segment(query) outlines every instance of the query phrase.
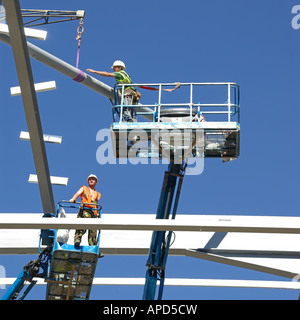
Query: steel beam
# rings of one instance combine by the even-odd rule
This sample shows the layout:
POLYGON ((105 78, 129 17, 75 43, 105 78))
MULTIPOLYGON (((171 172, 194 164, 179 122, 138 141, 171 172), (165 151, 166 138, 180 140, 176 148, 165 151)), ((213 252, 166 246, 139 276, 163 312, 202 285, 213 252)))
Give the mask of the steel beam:
MULTIPOLYGON (((29 55, 26 41, 24 31, 20 5, 18 0, 4 0, 7 22, 9 29, 11 39, 11 43, 15 61, 20 87, 21 87, 23 103, 28 128, 31 139, 31 144, 36 171, 39 178, 39 187, 43 209, 44 213, 54 213, 55 211, 54 197, 50 180, 50 176, 48 164, 45 147, 43 139, 43 134, 34 84, 29 55)), ((1 36, 7 37, 5 34, 1 36)))
MULTIPOLYGON (((50 180, 52 185, 59 185, 66 186, 68 183, 68 178, 66 177, 62 177, 50 176, 50 180)), ((38 183, 38 176, 34 174, 30 174, 29 177, 28 182, 31 183, 38 183)))
MULTIPOLYGON (((213 229, 214 224, 219 229, 221 223, 223 228, 230 223, 230 229, 235 225, 236 232, 240 226, 247 227, 256 226, 256 231, 262 231, 271 226, 273 231, 279 231, 274 228, 286 228, 286 232, 300 224, 300 217, 225 216, 177 215, 175 220, 156 220, 155 215, 143 214, 103 214, 101 219, 75 219, 76 214, 67 213, 67 217, 63 219, 55 218, 51 219, 41 218, 41 214, 0 214, 0 225, 2 222, 11 224, 5 226, 13 227, 18 223, 21 228, 23 221, 31 223, 36 220, 40 223, 51 221, 58 223, 52 226, 64 228, 74 227, 74 229, 82 228, 93 227, 92 225, 81 225, 86 220, 94 220, 101 223, 93 225, 101 230, 101 252, 106 255, 148 255, 151 239, 152 231, 142 231, 151 227, 159 229, 167 226, 171 229, 186 230, 187 226, 196 226, 196 231, 191 232, 185 231, 175 231, 176 237, 169 251, 170 256, 186 256, 253 270, 285 277, 291 279, 299 275, 300 265, 300 252, 299 247, 300 233, 275 233, 231 232, 226 233, 212 232, 200 232, 198 227, 209 223, 209 228, 213 229), (139 230, 130 229, 138 227, 139 230)), ((0 254, 37 254, 41 224, 30 230, 14 229, 0 229, 0 254)), ((69 243, 73 245, 74 230, 70 229, 69 243)), ((87 242, 87 237, 82 240, 84 246, 87 242)))
MULTIPOLYGON (((300 283, 291 281, 276 281, 254 280, 246 280, 224 279, 201 279, 179 278, 165 278, 165 286, 173 286, 196 287, 215 287, 248 288, 282 289, 300 290, 300 283)), ((145 282, 145 278, 123 278, 97 277, 93 279, 93 285, 108 285, 131 286, 143 286, 145 282)), ((16 278, 0 278, 0 285, 9 285, 13 284, 16 278)), ((34 281, 37 281, 36 285, 44 285, 48 284, 43 279, 39 278, 33 278, 34 281)))
MULTIPOLYGON (((28 28, 24 28, 25 36, 28 37, 37 39, 41 40, 45 40, 47 35, 47 32, 43 30, 32 29, 28 28)), ((0 23, 0 33, 9 34, 8 26, 6 24, 2 23, 0 23)))
POLYGON ((159 231, 176 231, 199 232, 224 232, 247 233, 267 233, 290 234, 300 234, 300 218, 294 217, 278 219, 280 217, 264 217, 267 219, 256 219, 252 217, 248 219, 230 219, 214 218, 208 219, 202 216, 194 216, 194 219, 188 219, 189 215, 185 220, 183 215, 178 219, 155 219, 154 217, 146 219, 147 215, 119 215, 115 214, 107 215, 100 219, 78 219, 73 215, 69 215, 68 219, 47 219, 37 215, 23 214, 14 214, 0 214, 0 229, 78 229, 79 225, 86 229, 99 230, 116 230, 159 231), (114 218, 118 215, 118 219, 114 218), (128 216, 131 216, 129 221, 128 216))
MULTIPOLYGON (((60 144, 62 143, 62 136, 53 135, 45 134, 44 133, 43 138, 45 143, 49 143, 60 144)), ((30 137, 29 132, 21 131, 20 134, 19 139, 22 140, 30 140, 30 137)))
MULTIPOLYGON (((192 232, 176 231, 176 238, 169 251, 169 256, 185 256, 240 267, 280 276, 292 279, 299 274, 300 266, 300 253, 299 248, 300 234, 230 233, 218 238, 217 233, 211 232, 192 232)), ((152 231, 112 230, 101 230, 101 252, 106 255, 140 255, 147 256, 151 239, 152 231)), ((0 236, 0 254, 38 254, 39 233, 39 229, 30 230, 12 229, 1 229, 0 236)), ((110 215, 112 220, 117 221, 123 217, 130 221, 138 219, 139 220, 153 220, 149 215, 123 215, 110 215)), ((191 221, 194 217, 186 215, 186 216, 177 216, 177 220, 186 221, 191 221)), ((75 230, 70 230, 69 240, 68 243, 73 244, 74 234, 75 230)), ((82 245, 87 245, 87 236, 82 239, 82 245)), ((13 214, 15 220, 20 219, 13 214)), ((58 220, 60 219, 48 219, 51 220, 58 220)), ((61 220, 69 219, 68 217, 61 220)))
MULTIPOLYGON (((77 82, 79 82, 93 90, 101 94, 110 99, 114 100, 114 92, 113 88, 90 76, 73 66, 58 58, 51 54, 28 42, 27 41, 28 50, 31 57, 52 68, 77 82)), ((9 36, 4 34, 0 34, 0 40, 4 42, 9 45, 12 45, 12 42, 9 36)))
MULTIPOLYGON (((75 81, 80 83, 113 101, 115 100, 114 93, 114 89, 111 87, 91 76, 62 60, 51 54, 28 42, 27 41, 28 50, 31 57, 52 68, 70 78, 75 81)), ((1 41, 11 46, 11 40, 9 36, 4 34, 0 34, 0 41, 1 41)), ((143 112, 153 113, 153 110, 140 104, 136 111, 143 112)), ((150 114, 144 114, 143 117, 152 121, 154 115, 150 114)))
MULTIPOLYGON (((34 84, 36 93, 37 92, 41 92, 45 91, 54 90, 56 89, 56 82, 54 81, 49 81, 47 82, 38 83, 34 84)), ((12 96, 16 96, 21 95, 21 88, 18 86, 14 87, 12 87, 10 88, 11 94, 12 96)))

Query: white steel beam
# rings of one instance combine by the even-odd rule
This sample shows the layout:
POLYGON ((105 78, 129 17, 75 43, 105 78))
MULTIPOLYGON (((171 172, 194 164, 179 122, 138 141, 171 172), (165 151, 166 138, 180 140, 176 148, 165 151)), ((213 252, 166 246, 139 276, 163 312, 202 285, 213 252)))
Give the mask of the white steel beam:
MULTIPOLYGON (((166 278, 164 284, 167 286, 173 286, 196 287, 220 287, 243 288, 256 288, 275 289, 279 289, 300 290, 300 283, 292 281, 275 281, 253 280, 241 280, 219 279, 200 279, 178 278, 166 278)), ((145 278, 125 278, 97 277, 93 279, 93 285, 108 285, 131 286, 144 286, 145 282, 145 278)), ((13 284, 16 278, 0 278, 0 286, 13 284)), ((37 281, 36 285, 44 285, 48 284, 43 279, 39 278, 33 278, 33 280, 37 281)))
MULTIPOLYGON (((54 81, 49 81, 47 82, 43 82, 34 84, 35 91, 37 92, 41 92, 45 91, 54 90, 56 89, 56 82, 54 81)), ((11 87, 10 90, 12 96, 16 96, 21 95, 21 87, 19 86, 14 86, 16 87, 11 87)))
MULTIPOLYGON (((57 144, 61 144, 62 142, 62 136, 58 136, 54 135, 44 134, 43 136, 44 142, 57 144)), ((19 139, 22 140, 30 140, 30 136, 29 132, 21 131, 20 134, 19 139)))
MULTIPOLYGON (((47 31, 35 29, 29 28, 24 28, 24 32, 26 37, 32 38, 40 40, 45 40, 47 36, 47 31)), ((6 34, 9 35, 9 31, 8 26, 7 24, 0 23, 0 33, 6 34)))
MULTIPOLYGON (((250 226, 254 223, 266 226, 271 224, 273 228, 280 225, 285 226, 299 223, 299 217, 266 217, 244 216, 219 216, 177 215, 175 220, 164 221, 155 219, 155 215, 143 214, 103 214, 101 219, 76 219, 74 214, 67 213, 67 217, 63 219, 49 218, 41 218, 41 214, 0 214, 0 254, 38 254, 39 235, 40 229, 8 229, 17 226, 24 227, 23 221, 27 220, 31 227, 37 228, 42 227, 47 229, 50 225, 45 226, 41 224, 45 220, 49 221, 52 227, 60 227, 64 229, 69 227, 80 228, 94 227, 86 220, 95 220, 97 228, 101 229, 100 250, 104 255, 148 255, 152 234, 151 230, 143 230, 152 227, 157 230, 178 228, 174 233, 174 241, 169 251, 169 256, 186 256, 254 270, 277 275, 292 279, 299 274, 300 266, 300 252, 299 248, 300 234, 282 233, 224 232, 200 232, 198 226, 210 221, 210 228, 218 222, 225 224, 229 222, 245 226, 250 226), (198 232, 181 231, 188 227, 197 226, 198 232), (139 230, 129 229, 138 226, 143 228, 139 230), (165 222, 170 223, 166 226, 165 222), (4 225, 8 228, 3 229, 4 225)), ((73 244, 74 231, 71 229, 68 243, 73 244)), ((81 244, 86 245, 84 238, 81 244)))
MULTIPOLYGON (((184 215, 174 220, 170 219, 155 219, 152 215, 152 218, 145 219, 146 215, 129 215, 121 214, 105 215, 100 219, 89 219, 79 220, 75 217, 69 214, 69 219, 54 219, 42 218, 41 216, 29 217, 25 214, 0 214, 0 229, 75 229, 81 226, 86 229, 103 230, 147 230, 161 231, 216 232, 261 233, 300 234, 300 218, 296 217, 246 217, 249 219, 241 219, 232 215, 231 218, 222 218, 222 216, 212 217, 214 216, 189 216, 191 219, 186 219, 184 215)), ((53 183, 64 183, 67 178, 62 178, 64 181, 59 180, 60 177, 52 177, 53 183)), ((30 182, 36 182, 36 176, 31 174, 30 182)))
POLYGON ((276 257, 276 252, 271 252, 263 258, 257 257, 254 255, 251 257, 247 257, 247 253, 246 251, 242 254, 235 254, 231 256, 224 255, 220 254, 212 254, 193 249, 185 250, 185 255, 191 257, 214 262, 247 269, 266 273, 284 277, 292 279, 299 276, 300 264, 300 254, 298 251, 298 256, 290 257, 288 253, 286 255, 282 254, 281 258, 274 258, 274 253, 276 257))
MULTIPOLYGON (((66 186, 68 183, 68 178, 66 177, 64 177, 50 176, 50 180, 52 185, 59 185, 66 186)), ((28 182, 31 183, 38 183, 38 178, 36 174, 30 174, 29 177, 28 182)), ((45 218, 40 218, 43 219, 45 218)), ((33 228, 28 228, 31 229, 33 228)))

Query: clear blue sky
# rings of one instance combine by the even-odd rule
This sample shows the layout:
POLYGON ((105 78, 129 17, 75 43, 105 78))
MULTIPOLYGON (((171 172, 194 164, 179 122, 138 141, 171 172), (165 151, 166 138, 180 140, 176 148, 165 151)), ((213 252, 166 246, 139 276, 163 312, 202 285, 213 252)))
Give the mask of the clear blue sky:
MULTIPOLYGON (((299 105, 300 65, 299 61, 300 31, 292 28, 292 7, 300 2, 294 1, 187 0, 141 1, 46 1, 29 0, 21 2, 22 8, 74 10, 86 10, 79 68, 90 68, 109 71, 113 60, 120 59, 124 61, 134 82, 144 83, 163 82, 237 82, 241 88, 241 155, 238 160, 225 164, 218 160, 206 159, 203 175, 185 177, 177 214, 206 214, 299 216, 299 124, 300 112, 299 105)), ((112 121, 110 100, 31 59, 35 82, 56 80, 57 90, 37 94, 44 133, 64 136, 62 145, 46 145, 51 175, 69 177, 68 187, 53 186, 55 201, 70 198, 86 180, 87 175, 92 172, 98 175, 103 209, 107 213, 156 213, 164 172, 166 165, 99 165, 96 160, 96 151, 99 146, 95 136, 100 129, 109 127, 112 121)), ((30 143, 18 139, 21 130, 27 131, 21 97, 11 97, 9 87, 19 85, 11 48, 0 42, 0 143, 1 147, 0 168, 0 213, 42 212, 38 186, 27 182, 29 174, 35 172, 30 143)), ((168 257, 166 277, 284 280, 270 275, 190 258, 168 257)), ((207 288, 165 288, 164 299, 298 299, 298 292, 283 290, 207 288)), ((48 31, 47 41, 28 40, 33 43, 75 66, 77 43, 75 39, 78 21, 40 27, 48 31)), ((147 257, 107 256, 98 263, 96 277, 145 277, 147 257)), ((141 299, 143 287, 97 287, 92 288, 91 299, 141 299)), ((0 256, 0 265, 5 266, 8 277, 15 277, 33 256, 0 256)), ((27 299, 45 299, 45 286, 36 286, 27 299)), ((113 86, 114 79, 102 78, 101 81, 113 86)), ((5 290, 0 290, 1 297, 5 290)))

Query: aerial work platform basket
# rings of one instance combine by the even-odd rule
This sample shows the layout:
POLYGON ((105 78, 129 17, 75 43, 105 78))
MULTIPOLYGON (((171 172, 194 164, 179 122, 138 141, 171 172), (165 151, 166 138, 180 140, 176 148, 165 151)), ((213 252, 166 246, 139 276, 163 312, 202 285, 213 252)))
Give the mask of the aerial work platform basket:
POLYGON ((171 93, 164 91, 173 84, 121 84, 116 86, 115 103, 113 110, 113 123, 110 127, 114 151, 116 158, 136 157, 147 158, 167 158, 171 161, 178 160, 178 164, 187 158, 196 157, 221 158, 225 161, 236 159, 239 155, 240 145, 240 95, 239 86, 234 83, 229 82, 225 83, 182 83, 179 89, 171 93), (125 104, 124 93, 127 85, 137 88, 152 88, 151 94, 142 95, 143 104, 125 104), (123 120, 124 111, 132 108, 136 110, 138 122, 127 122, 123 120), (153 102, 155 98, 154 89, 158 94, 157 99, 153 102), (145 100, 151 100, 150 104, 145 100))
MULTIPOLYGON (((98 231, 97 240, 97 244, 90 246, 82 246, 76 247, 72 244, 64 243, 57 241, 57 229, 55 235, 51 261, 48 272, 47 271, 48 276, 45 280, 47 283, 46 300, 88 300, 90 293, 99 255, 100 231, 98 231)), ((79 209, 81 203, 72 203, 65 201, 61 201, 59 204, 59 208, 63 207, 79 209)), ((96 209, 87 208, 90 210, 97 210, 99 213, 99 217, 101 217, 102 207, 97 204, 92 204, 96 209)))

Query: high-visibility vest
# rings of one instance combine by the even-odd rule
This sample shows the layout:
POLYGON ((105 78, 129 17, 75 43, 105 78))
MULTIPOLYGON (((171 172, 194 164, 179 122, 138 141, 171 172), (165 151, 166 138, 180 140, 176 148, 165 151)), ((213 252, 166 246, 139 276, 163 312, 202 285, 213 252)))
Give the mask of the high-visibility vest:
MULTIPOLYGON (((118 79, 116 78, 117 83, 120 84, 131 84, 132 82, 131 78, 130 77, 124 70, 119 70, 121 71, 117 71, 116 73, 121 74, 122 78, 123 79, 118 79)), ((128 88, 131 88, 133 90, 135 89, 132 87, 127 87, 126 85, 125 90, 128 88)))
POLYGON ((122 79, 116 79, 117 83, 123 83, 128 84, 132 83, 132 81, 130 77, 124 70, 120 70, 120 71, 115 72, 118 73, 122 75, 122 79))
MULTIPOLYGON (((94 190, 94 193, 96 193, 96 197, 93 201, 92 199, 92 195, 89 188, 85 186, 81 186, 83 187, 83 192, 81 196, 81 202, 84 203, 98 203, 101 197, 101 195, 98 191, 94 190)), ((99 217, 98 211, 99 210, 94 210, 95 216, 99 217)), ((97 208, 96 206, 88 205, 84 206, 90 208, 97 208)))

